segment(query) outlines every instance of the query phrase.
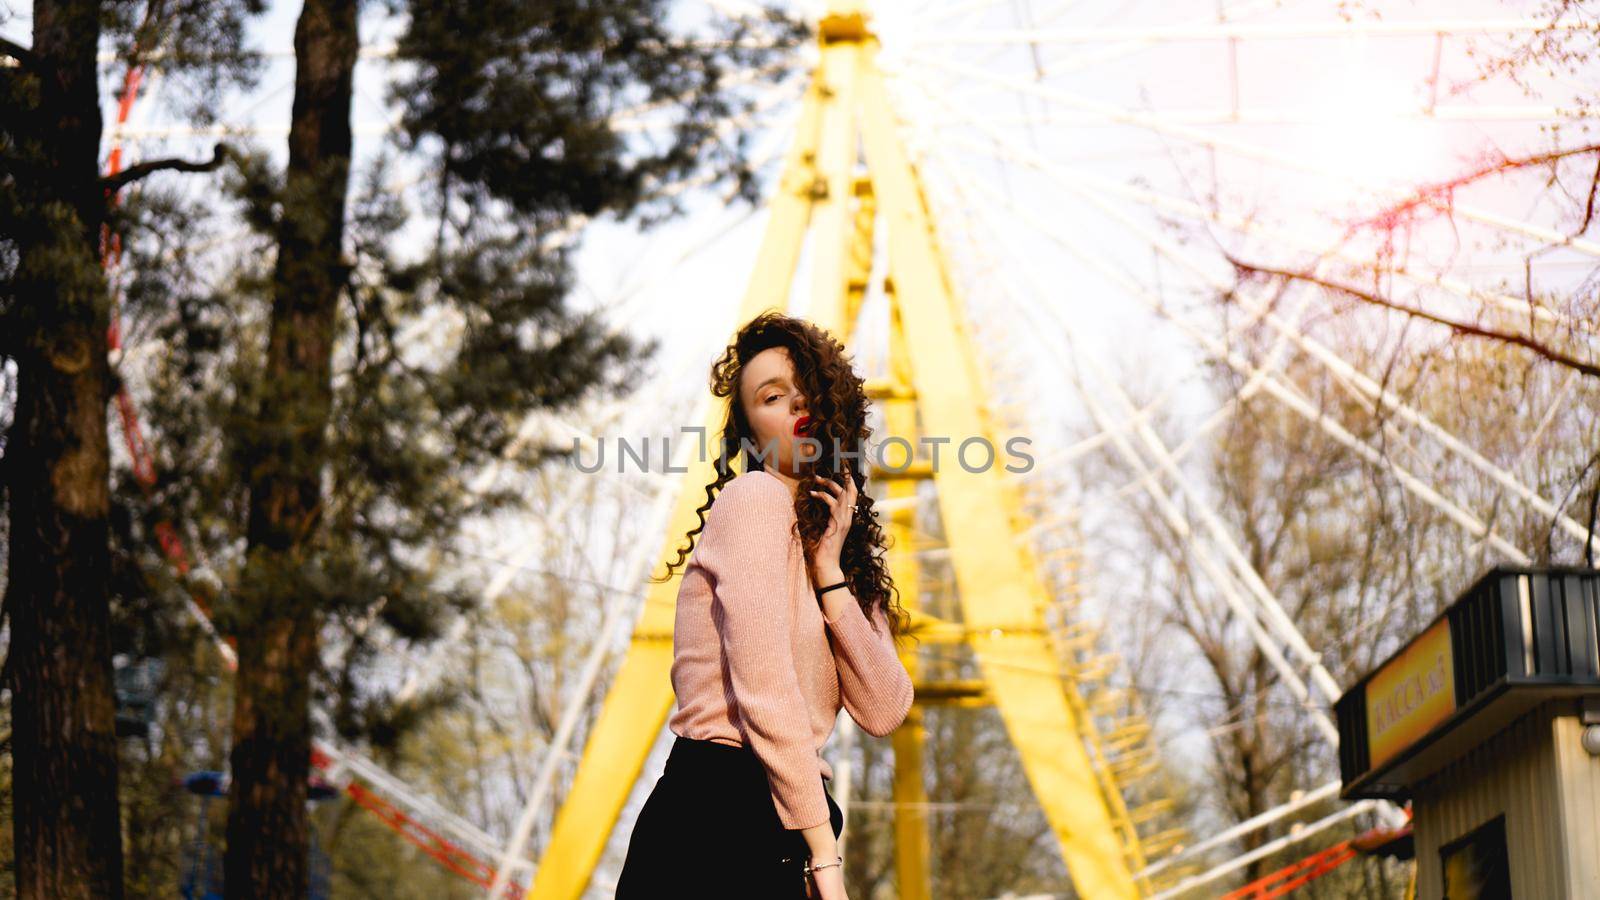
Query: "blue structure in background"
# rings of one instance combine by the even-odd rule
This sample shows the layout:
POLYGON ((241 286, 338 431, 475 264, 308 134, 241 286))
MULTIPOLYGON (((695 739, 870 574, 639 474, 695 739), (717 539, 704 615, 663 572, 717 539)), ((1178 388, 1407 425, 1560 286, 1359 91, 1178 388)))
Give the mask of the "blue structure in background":
POLYGON ((148 738, 154 719, 154 700, 158 685, 165 668, 163 661, 157 658, 145 657, 133 658, 119 653, 114 659, 115 732, 118 737, 148 738))
MULTIPOLYGON (((216 798, 225 798, 228 792, 228 778, 225 773, 216 771, 200 771, 188 775, 183 782, 185 790, 200 797, 200 802, 194 839, 183 861, 184 876, 180 886, 180 896, 185 900, 224 900, 222 860, 208 838, 207 818, 210 804, 216 798)), ((328 900, 331 896, 331 860, 322 850, 312 824, 309 847, 307 900, 328 900)), ((308 799, 314 803, 337 796, 338 790, 320 778, 314 778, 308 787, 308 799)))

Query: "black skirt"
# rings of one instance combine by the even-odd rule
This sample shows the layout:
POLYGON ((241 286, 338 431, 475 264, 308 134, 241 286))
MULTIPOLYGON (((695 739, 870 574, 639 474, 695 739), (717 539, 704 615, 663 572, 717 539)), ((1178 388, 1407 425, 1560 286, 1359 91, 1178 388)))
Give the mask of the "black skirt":
MULTIPOLYGON (((784 828, 772 799, 764 765, 751 749, 676 736, 662 776, 656 782, 635 823, 615 895, 618 900, 684 897, 796 900, 807 897, 803 867, 811 852, 802 832, 784 828)), ((835 838, 843 831, 843 812, 826 790, 827 782, 821 775, 835 838)))

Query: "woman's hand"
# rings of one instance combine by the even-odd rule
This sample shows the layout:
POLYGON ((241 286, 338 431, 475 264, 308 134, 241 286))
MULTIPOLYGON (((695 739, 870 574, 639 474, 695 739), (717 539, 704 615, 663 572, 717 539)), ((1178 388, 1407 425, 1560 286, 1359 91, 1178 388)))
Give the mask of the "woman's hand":
POLYGON ((857 489, 847 463, 841 462, 841 467, 845 477, 845 485, 841 486, 830 478, 818 477, 821 489, 808 489, 809 493, 824 500, 831 509, 830 520, 819 541, 815 554, 815 566, 819 577, 841 572, 840 561, 844 541, 850 529, 857 500, 857 489))

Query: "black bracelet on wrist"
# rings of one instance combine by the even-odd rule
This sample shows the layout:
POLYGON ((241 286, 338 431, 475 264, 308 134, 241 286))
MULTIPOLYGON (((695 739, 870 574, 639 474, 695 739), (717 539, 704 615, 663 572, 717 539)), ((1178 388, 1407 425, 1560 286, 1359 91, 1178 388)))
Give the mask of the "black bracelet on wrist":
POLYGON ((849 582, 846 580, 816 590, 816 595, 819 601, 820 601, 825 593, 832 590, 843 587, 848 587, 849 582))

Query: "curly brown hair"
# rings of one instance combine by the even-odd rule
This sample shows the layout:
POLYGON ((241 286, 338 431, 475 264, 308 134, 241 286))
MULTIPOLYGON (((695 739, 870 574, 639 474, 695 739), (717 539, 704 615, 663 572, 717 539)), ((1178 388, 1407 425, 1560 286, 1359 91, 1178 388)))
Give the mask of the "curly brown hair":
MULTIPOLYGON (((712 395, 729 400, 714 465, 716 477, 706 488, 706 502, 695 511, 700 523, 689 531, 675 561, 667 562, 667 574, 651 582, 667 581, 689 555, 718 491, 738 474, 730 463, 741 456, 743 472, 760 471, 762 463, 753 451, 758 442, 740 401, 739 386, 745 364, 762 351, 780 346, 788 350, 800 392, 808 399, 807 412, 816 426, 809 433, 821 445, 818 459, 796 461, 803 484, 840 474, 839 456, 856 462, 847 469, 857 488, 857 504, 840 553, 840 566, 861 609, 870 620, 873 607, 881 608, 895 638, 909 632, 910 616, 902 606, 883 554, 888 545, 866 484, 863 447, 872 430, 867 426, 868 403, 863 379, 857 375, 843 345, 822 328, 799 318, 768 310, 746 323, 710 369, 712 395)), ((831 514, 826 502, 801 490, 795 500, 796 518, 808 572, 814 571, 815 550, 831 514)))

